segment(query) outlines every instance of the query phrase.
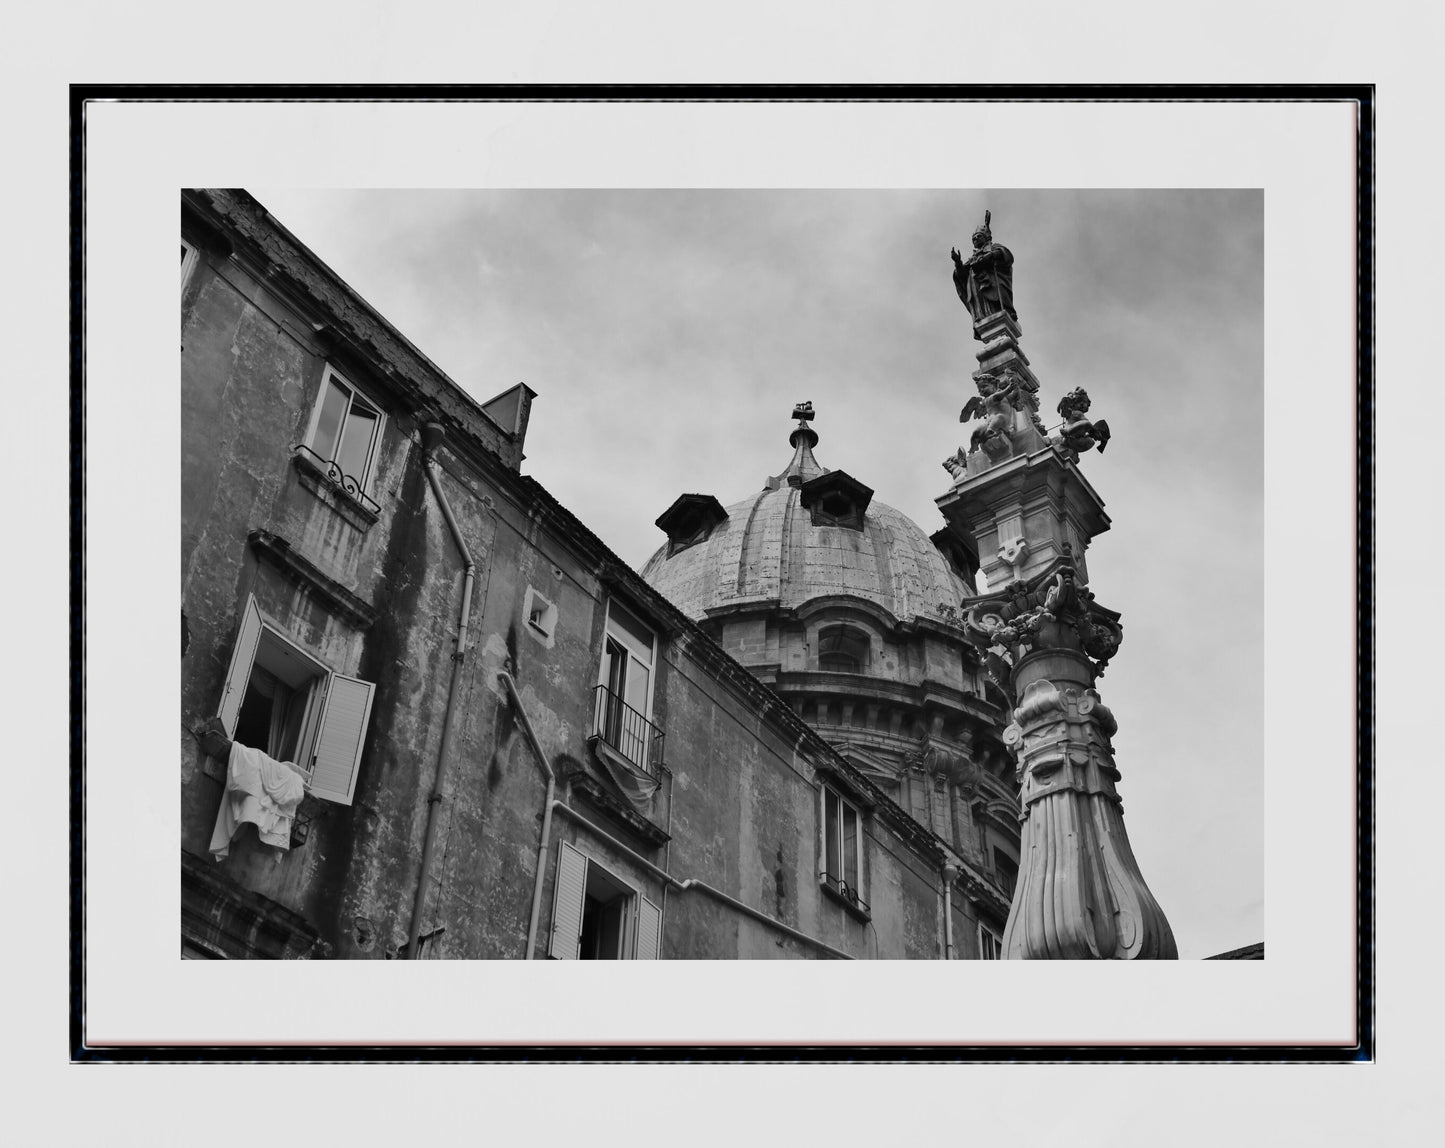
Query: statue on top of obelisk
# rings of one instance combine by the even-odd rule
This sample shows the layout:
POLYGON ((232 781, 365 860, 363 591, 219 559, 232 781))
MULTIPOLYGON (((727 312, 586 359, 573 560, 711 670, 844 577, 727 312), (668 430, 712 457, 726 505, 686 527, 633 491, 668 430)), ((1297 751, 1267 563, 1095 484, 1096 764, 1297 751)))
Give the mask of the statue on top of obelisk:
POLYGON ((966 261, 955 247, 950 251, 955 266, 953 280, 959 297, 967 307, 976 324, 988 315, 1003 312, 1016 322, 1017 314, 1014 308, 1012 274, 1013 255, 1008 248, 993 242, 990 226, 991 212, 986 210, 984 224, 973 232, 972 241, 974 250, 966 261))
POLYGON ((1062 425, 1051 437, 1038 414, 1040 386, 1019 343, 1021 332, 1013 306, 1011 252, 992 242, 987 211, 967 262, 954 250, 954 286, 973 318, 979 368, 971 377, 979 392, 962 408, 961 421, 981 420, 969 444, 944 462, 954 484, 937 502, 948 524, 946 534, 977 556, 981 585, 960 603, 963 629, 1009 706, 1003 742, 1016 758, 1022 817, 1019 869, 1000 949, 1004 959, 1177 959, 1172 928, 1144 879, 1124 825, 1113 736, 1119 726, 1097 690, 1098 681, 1123 640, 1119 614, 1097 602, 1089 586, 1084 550, 1111 525, 1100 496, 1078 471, 1080 454, 1110 441, 1108 423, 1087 418, 1091 401, 1082 387, 1071 390, 1058 404, 1062 425))

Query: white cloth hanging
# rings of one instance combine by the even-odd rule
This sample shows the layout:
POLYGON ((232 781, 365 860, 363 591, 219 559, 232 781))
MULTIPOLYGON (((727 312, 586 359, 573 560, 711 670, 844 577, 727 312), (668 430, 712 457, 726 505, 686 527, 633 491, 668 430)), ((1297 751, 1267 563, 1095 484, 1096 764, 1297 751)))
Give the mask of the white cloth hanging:
POLYGON ((209 850, 218 861, 228 856, 231 841, 241 825, 248 822, 256 825, 262 843, 289 850, 291 829, 296 810, 305 794, 305 784, 299 770, 289 763, 278 762, 259 750, 233 742, 230 754, 226 781, 209 850))

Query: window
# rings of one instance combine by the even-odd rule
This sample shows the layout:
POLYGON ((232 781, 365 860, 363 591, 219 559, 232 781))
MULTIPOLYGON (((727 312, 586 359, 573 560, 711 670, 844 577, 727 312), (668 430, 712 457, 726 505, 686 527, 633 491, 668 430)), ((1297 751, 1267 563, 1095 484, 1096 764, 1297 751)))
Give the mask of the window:
POLYGON ((557 959, 610 960, 624 959, 659 959, 661 915, 655 904, 574 847, 564 842, 560 843, 549 955, 557 959))
POLYGON ((1018 874, 1018 862, 996 845, 993 850, 994 867, 1002 886, 1011 893, 1017 884, 1018 874))
POLYGON ((857 674, 865 672, 868 664, 870 645, 867 635, 852 627, 837 625, 823 628, 819 633, 818 643, 819 655, 819 670, 857 674))
POLYGON ((557 607, 533 587, 528 586, 524 601, 524 612, 528 627, 541 638, 550 640, 554 635, 558 614, 557 607))
POLYGON ((715 497, 709 495, 683 494, 656 521, 656 525, 665 531, 668 537, 666 556, 670 557, 709 538, 717 525, 727 520, 728 514, 715 497))
POLYGON ((870 503, 873 491, 842 471, 831 471, 809 480, 801 485, 799 498, 801 506, 810 510, 812 525, 817 526, 837 526, 860 531, 864 530, 866 510, 870 503))
POLYGON ((198 259, 198 251, 196 247, 182 239, 181 244, 181 286, 184 287, 190 276, 198 259))
POLYGON ((650 721, 656 641, 653 632, 614 599, 609 604, 595 711, 596 733, 629 762, 649 772, 654 772, 656 743, 661 734, 650 721))
POLYGON ((868 911, 867 903, 862 899, 863 879, 863 833, 862 818, 856 806, 829 785, 822 788, 823 811, 822 860, 820 879, 825 888, 842 898, 846 903, 864 913, 868 911))
POLYGON ((373 470, 384 419, 380 410, 328 364, 323 377, 321 391, 306 438, 306 447, 323 462, 334 466, 336 472, 331 476, 351 494, 365 494, 373 470))
POLYGON ((980 921, 978 927, 978 939, 980 960, 1002 960, 1002 947, 1001 934, 992 926, 980 921))
POLYGON ((228 738, 264 752, 275 759, 294 763, 306 776, 309 793, 342 804, 351 803, 374 691, 372 684, 331 671, 285 637, 278 629, 263 620, 254 598, 248 597, 222 694, 219 715, 228 738))

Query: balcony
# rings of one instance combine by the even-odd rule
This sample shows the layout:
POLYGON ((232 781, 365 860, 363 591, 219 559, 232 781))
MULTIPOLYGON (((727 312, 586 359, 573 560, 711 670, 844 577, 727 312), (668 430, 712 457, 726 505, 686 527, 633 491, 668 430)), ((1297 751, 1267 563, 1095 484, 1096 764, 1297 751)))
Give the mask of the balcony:
MULTIPOLYGON (((364 492, 360 480, 344 473, 336 461, 326 459, 305 444, 294 447, 294 457, 298 470, 304 475, 338 493, 361 510, 371 523, 379 516, 380 506, 364 492)), ((313 484, 313 491, 320 494, 320 489, 313 484)))
POLYGON ((661 780, 663 733, 642 714, 627 704, 603 684, 594 688, 594 705, 593 736, 609 747, 629 765, 658 784, 661 780))
POLYGON ((861 898, 857 889, 844 880, 830 873, 824 873, 821 883, 825 891, 840 901, 864 922, 872 919, 869 904, 861 898))

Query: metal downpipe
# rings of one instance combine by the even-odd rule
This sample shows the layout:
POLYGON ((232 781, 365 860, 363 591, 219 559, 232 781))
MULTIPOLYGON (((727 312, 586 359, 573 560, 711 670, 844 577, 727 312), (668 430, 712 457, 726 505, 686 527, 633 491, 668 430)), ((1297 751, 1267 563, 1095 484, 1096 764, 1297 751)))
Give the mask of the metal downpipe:
POLYGON ((512 706, 535 757, 547 776, 547 787, 529 923, 524 960, 532 960, 534 956, 547 854, 556 783, 556 775, 546 759, 524 708, 514 680, 510 674, 504 671, 497 676, 506 689, 512 706))
POLYGON ((953 884, 958 875, 958 869, 951 863, 945 863, 942 872, 944 891, 945 953, 944 960, 954 960, 954 943, 952 913, 952 901, 951 894, 953 884))
POLYGON ((454 722, 457 688, 464 660, 476 567, 440 483, 437 464, 433 452, 444 436, 444 430, 436 424, 429 424, 422 429, 423 461, 424 471, 464 564, 462 599, 456 642, 433 790, 428 800, 428 809, 422 856, 407 945, 407 959, 419 959, 418 942, 429 876, 435 845, 439 806, 442 800, 448 762, 448 754, 454 722))

